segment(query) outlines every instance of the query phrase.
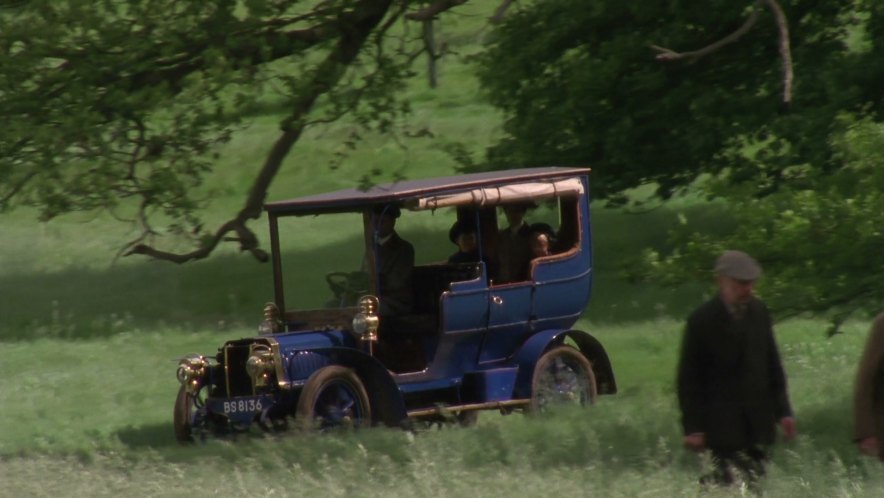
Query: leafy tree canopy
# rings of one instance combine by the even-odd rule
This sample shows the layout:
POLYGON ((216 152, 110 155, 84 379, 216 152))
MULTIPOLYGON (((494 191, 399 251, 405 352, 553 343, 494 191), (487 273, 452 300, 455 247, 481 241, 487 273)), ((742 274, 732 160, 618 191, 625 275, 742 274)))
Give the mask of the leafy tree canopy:
POLYGON ((713 261, 726 248, 740 248, 756 256, 766 270, 759 289, 780 319, 806 312, 830 317, 833 322, 832 334, 838 330, 838 325, 855 311, 879 312, 884 298, 884 258, 884 230, 881 225, 881 214, 884 210, 884 125, 869 118, 843 114, 836 119, 832 135, 826 142, 831 148, 835 170, 827 172, 805 165, 786 168, 781 175, 789 180, 776 193, 757 199, 748 185, 736 186, 727 176, 705 183, 701 188, 710 195, 726 199, 735 229, 724 236, 694 232, 686 222, 670 235, 676 249, 666 253, 649 249, 644 252, 643 265, 635 266, 659 281, 672 284, 682 283, 686 278, 709 279, 713 261))
POLYGON ((264 197, 283 160, 308 125, 351 113, 362 126, 383 131, 406 106, 395 98, 409 72, 408 64, 424 45, 403 40, 393 50, 382 42, 395 23, 408 15, 416 19, 446 10, 448 3, 427 15, 425 2, 374 0, 307 2, 295 0, 134 0, 130 1, 18 0, 0 4, 0 114, 5 119, 0 131, 0 211, 23 205, 36 207, 45 220, 70 211, 104 209, 140 224, 143 234, 131 243, 127 251, 180 262, 206 257, 220 241, 231 238, 260 258, 266 258, 246 222, 260 215, 264 197), (214 146, 226 141, 252 107, 270 93, 283 113, 279 136, 266 157, 239 214, 213 232, 203 232, 199 219, 201 201, 194 192, 212 166, 214 146), (169 223, 176 232, 191 237, 196 249, 183 255, 165 252, 152 245, 159 231, 153 225, 169 223))
POLYGON ((695 180, 700 174, 729 170, 734 181, 762 181, 761 195, 774 190, 784 181, 782 173, 789 166, 808 163, 827 171, 837 168, 827 141, 837 113, 857 110, 869 102, 880 106, 884 74, 880 1, 861 4, 853 0, 812 0, 776 1, 685 0, 674 2, 624 2, 617 0, 547 0, 533 3, 513 15, 495 32, 488 50, 480 59, 480 78, 492 102, 506 113, 506 138, 489 150, 487 166, 538 164, 588 165, 594 168, 594 193, 614 198, 624 189, 653 181, 664 198, 695 180), (742 153, 748 146, 758 151, 751 157, 742 153), (784 72, 793 69, 794 79, 784 72), (680 51, 681 57, 667 57, 680 51))
POLYGON ((879 124, 884 86, 884 3, 844 0, 624 2, 613 0, 548 0, 525 7, 501 26, 482 60, 481 79, 492 101, 507 113, 506 138, 489 150, 488 164, 580 164, 594 167, 594 192, 620 202, 623 189, 647 183, 656 184, 663 199, 686 187, 718 201, 724 217, 716 233, 699 232, 687 221, 672 232, 669 251, 647 249, 634 271, 667 284, 710 279, 713 260, 726 248, 744 249, 759 258, 767 271, 759 289, 780 318, 806 312, 831 316, 835 327, 854 310, 879 311, 884 293, 881 217, 884 207, 883 126, 879 124))

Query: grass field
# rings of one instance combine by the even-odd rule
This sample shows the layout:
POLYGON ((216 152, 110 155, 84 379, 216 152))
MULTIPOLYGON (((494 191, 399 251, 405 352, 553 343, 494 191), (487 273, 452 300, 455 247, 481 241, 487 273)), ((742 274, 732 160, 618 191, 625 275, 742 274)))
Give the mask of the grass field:
MULTIPOLYGON (((43 496, 450 496, 479 497, 502 496, 698 496, 697 478, 709 462, 682 450, 673 382, 683 317, 712 289, 700 283, 669 290, 626 281, 618 273, 642 247, 665 245, 665 231, 683 212, 696 225, 712 227, 720 220, 718 210, 686 200, 639 215, 594 206, 593 223, 596 262, 593 300, 578 325, 601 339, 611 357, 621 392, 586 410, 568 410, 537 418, 484 412, 476 428, 428 430, 415 434, 383 428, 320 436, 291 433, 275 436, 257 434, 181 447, 174 442, 171 424, 176 360, 188 352, 211 353, 225 340, 253 334, 263 304, 272 294, 269 268, 227 246, 210 259, 182 266, 128 258, 113 260, 118 248, 135 234, 103 214, 68 215, 45 225, 37 223, 33 212, 21 210, 0 217, 0 395, 0 497, 43 496)), ((826 323, 807 319, 779 323, 777 329, 800 433, 796 442, 777 445, 763 488, 766 496, 882 496, 884 469, 879 463, 859 458, 851 442, 851 389, 855 366, 868 327, 865 321, 849 322, 840 336, 825 338, 826 323)), ((269 196, 278 199, 351 186, 356 178, 375 167, 383 171, 380 180, 400 172, 411 178, 453 174, 454 161, 439 150, 443 141, 460 141, 477 154, 499 134, 500 116, 485 105, 461 58, 443 60, 440 89, 431 92, 420 78, 409 89, 416 108, 409 127, 431 127, 436 137, 400 142, 370 135, 336 171, 324 167, 348 131, 346 122, 307 134, 287 161, 269 196)), ((275 115, 258 115, 224 152, 217 171, 205 184, 214 199, 206 213, 207 224, 234 213, 276 132, 275 115)), ((491 2, 470 2, 457 27, 443 26, 441 32, 455 51, 464 55, 475 49, 491 2)), ((309 259, 336 253, 342 234, 317 228, 312 236, 290 241, 286 251, 309 259)), ((746 489, 711 490, 702 496, 739 496, 746 489)), ((263 218, 252 225, 266 243, 263 218)))
MULTIPOLYGON (((224 496, 492 496, 551 496, 562 494, 589 496, 695 496, 699 489, 695 479, 708 463, 682 450, 672 381, 681 321, 662 319, 594 326, 589 319, 580 324, 602 339, 615 363, 620 391, 616 396, 604 397, 591 409, 565 411, 538 418, 484 412, 477 427, 466 429, 445 428, 412 434, 389 428, 321 436, 290 433, 274 436, 257 434, 179 448, 171 433, 171 408, 177 384, 174 378, 174 359, 183 352, 215 350, 220 341, 239 332, 173 327, 133 328, 103 337, 74 340, 49 338, 3 342, 0 375, 7 380, 0 389, 0 483, 0 496, 181 496, 192 493, 215 493, 224 496)), ((865 326, 851 323, 840 337, 825 340, 820 322, 792 321, 779 326, 779 337, 800 431, 797 441, 776 446, 764 489, 769 496, 878 496, 884 482, 880 464, 858 458, 850 442, 850 385, 865 326)), ((710 496, 740 494, 739 489, 712 492, 710 496)))

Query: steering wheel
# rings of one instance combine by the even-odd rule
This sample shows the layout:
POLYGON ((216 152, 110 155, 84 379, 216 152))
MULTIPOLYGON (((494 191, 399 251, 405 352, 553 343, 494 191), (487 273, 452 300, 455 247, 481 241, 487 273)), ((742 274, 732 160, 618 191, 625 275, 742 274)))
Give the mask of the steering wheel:
POLYGON ((326 280, 336 299, 340 301, 342 307, 351 301, 355 304, 356 299, 360 296, 368 292, 368 277, 367 273, 358 271, 352 272, 331 272, 326 274, 326 280))

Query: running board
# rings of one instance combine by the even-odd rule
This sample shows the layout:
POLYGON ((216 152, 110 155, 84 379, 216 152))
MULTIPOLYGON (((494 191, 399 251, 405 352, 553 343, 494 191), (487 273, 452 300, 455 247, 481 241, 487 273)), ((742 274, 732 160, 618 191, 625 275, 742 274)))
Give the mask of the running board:
POLYGON ((530 404, 531 399, 516 399, 518 400, 496 401, 471 404, 448 406, 439 406, 408 411, 407 415, 411 418, 423 417, 433 415, 437 415, 456 414, 461 412, 479 410, 499 408, 497 409, 520 407, 530 404))

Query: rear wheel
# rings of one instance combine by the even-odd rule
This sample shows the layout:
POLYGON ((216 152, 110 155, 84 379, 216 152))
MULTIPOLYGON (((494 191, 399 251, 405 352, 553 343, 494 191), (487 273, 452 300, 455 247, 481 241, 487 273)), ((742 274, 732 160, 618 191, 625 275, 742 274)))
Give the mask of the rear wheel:
POLYGON ((322 367, 311 375, 300 395, 296 410, 296 419, 302 428, 326 430, 337 427, 357 427, 370 424, 371 412, 368 396, 360 379, 352 369, 335 365, 322 367))
POLYGON ((595 378, 590 364, 583 354, 572 347, 563 345, 553 348, 542 355, 536 364, 532 380, 532 394, 530 406, 530 411, 534 413, 541 413, 555 406, 570 405, 587 405, 593 403, 597 394, 595 378))

